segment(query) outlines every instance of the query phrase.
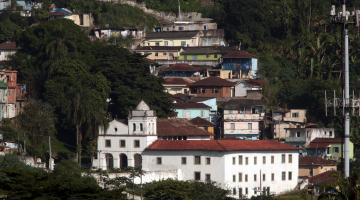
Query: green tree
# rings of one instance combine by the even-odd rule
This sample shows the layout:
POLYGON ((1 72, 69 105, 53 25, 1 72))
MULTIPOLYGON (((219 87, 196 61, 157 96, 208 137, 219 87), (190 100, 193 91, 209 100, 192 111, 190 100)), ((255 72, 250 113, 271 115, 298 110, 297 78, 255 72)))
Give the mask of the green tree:
MULTIPOLYGON (((92 74, 86 71, 85 64, 78 60, 71 60, 63 59, 54 64, 53 69, 54 69, 49 78, 45 84, 46 91, 45 92, 45 97, 50 104, 54 106, 61 115, 66 117, 65 121, 75 127, 76 134, 77 156, 78 161, 81 165, 81 151, 82 139, 87 135, 85 134, 96 130, 99 125, 104 124, 106 113, 106 100, 108 93, 108 84, 106 79, 100 74, 92 74)), ((94 137, 95 133, 91 136, 94 137)))
POLYGON ((229 200, 232 198, 227 197, 228 191, 222 189, 211 183, 194 182, 186 181, 178 181, 169 179, 161 181, 149 183, 144 186, 144 194, 145 200, 196 200, 229 200))
POLYGON ((28 151, 31 155, 40 157, 45 158, 45 153, 47 153, 49 148, 48 141, 48 136, 54 137, 56 133, 55 122, 55 118, 52 107, 50 105, 40 102, 41 101, 30 100, 30 102, 25 106, 23 111, 16 120, 19 127, 26 137, 26 140, 28 140, 27 147, 28 151))
POLYGON ((110 83, 111 92, 110 95, 111 101, 109 107, 111 113, 113 117, 126 118, 129 110, 134 109, 140 100, 144 100, 150 105, 152 109, 156 110, 159 117, 168 116, 172 111, 172 104, 167 93, 165 93, 160 79, 151 75, 149 71, 148 65, 141 56, 132 54, 125 49, 119 48, 112 46, 98 45, 94 50, 94 56, 97 61, 94 65, 93 71, 102 73, 110 83))

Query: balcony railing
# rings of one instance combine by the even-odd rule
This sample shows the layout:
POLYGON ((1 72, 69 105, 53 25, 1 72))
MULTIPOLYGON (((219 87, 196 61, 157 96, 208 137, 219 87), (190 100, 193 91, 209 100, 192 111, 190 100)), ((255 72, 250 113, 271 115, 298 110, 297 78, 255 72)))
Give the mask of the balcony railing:
POLYGON ((262 120, 264 119, 264 115, 262 114, 224 114, 224 120, 262 120))

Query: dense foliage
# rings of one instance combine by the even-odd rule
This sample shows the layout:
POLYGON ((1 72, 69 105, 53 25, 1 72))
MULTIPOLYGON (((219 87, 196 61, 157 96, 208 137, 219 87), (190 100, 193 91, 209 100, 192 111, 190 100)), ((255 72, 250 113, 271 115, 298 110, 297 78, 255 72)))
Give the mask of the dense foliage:
POLYGON ((122 194, 123 190, 118 188, 110 191, 100 188, 94 178, 89 176, 83 176, 79 167, 74 163, 70 161, 64 161, 56 165, 55 170, 49 174, 41 169, 32 168, 19 161, 16 157, 7 155, 8 156, 0 156, 0 195, 6 195, 8 200, 15 200, 20 199, 24 200, 29 199, 49 199, 53 200, 82 199, 92 199, 96 200, 115 199, 117 200, 126 199, 122 194))
MULTIPOLYGON (((259 59, 259 77, 266 80, 266 85, 264 89, 264 96, 270 111, 275 110, 279 107, 286 108, 303 108, 308 109, 308 121, 336 127, 338 135, 342 135, 342 121, 341 116, 334 117, 329 109, 329 116, 325 117, 324 94, 325 89, 329 93, 335 90, 340 97, 342 90, 341 84, 342 80, 342 32, 341 27, 331 23, 329 12, 332 4, 339 6, 339 2, 323 0, 313 1, 309 0, 305 1, 291 0, 293 1, 235 0, 218 1, 222 11, 213 16, 225 30, 228 41, 233 45, 241 45, 241 49, 246 49, 255 53, 259 59)), ((360 75, 358 68, 360 55, 358 51, 360 44, 359 35, 356 28, 350 26, 350 50, 351 90, 358 94, 360 75)), ((358 144, 357 135, 358 131, 357 120, 354 115, 355 122, 352 127, 352 140, 358 144)), ((359 1, 347 1, 350 8, 359 8, 359 1)), ((341 109, 337 113, 341 113, 341 109)))
POLYGON ((194 182, 178 181, 169 179, 161 181, 149 183, 144 186, 144 194, 145 200, 229 200, 233 198, 227 197, 228 191, 222 189, 211 183, 194 182))
POLYGON ((135 107, 138 102, 142 99, 148 102, 150 106, 158 112, 159 116, 167 116, 171 111, 171 103, 165 93, 159 79, 150 75, 147 62, 141 56, 135 55, 124 49, 102 43, 92 43, 81 29, 68 20, 55 20, 46 22, 28 28, 17 37, 17 44, 21 48, 12 62, 19 72, 21 81, 28 85, 30 97, 38 99, 48 104, 54 109, 57 135, 60 140, 70 146, 77 146, 78 155, 81 151, 81 145, 85 145, 87 152, 91 154, 91 142, 95 139, 98 127, 106 121, 108 108, 113 117, 126 118, 129 110, 135 107), (108 97, 112 100, 107 103, 108 97))

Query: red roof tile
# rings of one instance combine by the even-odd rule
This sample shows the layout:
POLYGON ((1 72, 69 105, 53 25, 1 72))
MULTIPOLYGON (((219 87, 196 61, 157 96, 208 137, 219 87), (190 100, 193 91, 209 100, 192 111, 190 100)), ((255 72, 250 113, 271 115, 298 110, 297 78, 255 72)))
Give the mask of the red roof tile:
POLYGON ((157 135, 162 137, 171 136, 208 136, 211 134, 206 131, 193 125, 190 121, 183 119, 158 119, 157 122, 157 135))
POLYGON ((212 108, 202 103, 189 102, 185 102, 183 103, 175 103, 174 106, 176 109, 185 109, 189 108, 189 109, 193 108, 206 109, 212 108))
POLYGON ((192 119, 191 118, 190 122, 195 125, 201 127, 209 127, 214 126, 214 124, 205 119, 204 119, 200 117, 197 117, 192 119))
POLYGON ((312 156, 301 156, 303 157, 299 157, 299 166, 307 166, 312 165, 310 166, 319 165, 337 165, 337 162, 333 160, 328 160, 320 157, 312 156))
POLYGON ((231 87, 236 85, 238 83, 228 81, 224 79, 217 77, 208 77, 210 78, 203 79, 192 84, 190 85, 193 86, 197 87, 202 86, 207 86, 211 87, 213 86, 222 87, 231 87))
POLYGON ((342 138, 316 138, 312 141, 311 141, 307 148, 311 149, 315 149, 326 148, 330 145, 333 144, 342 144, 343 142, 342 138))
POLYGON ((309 183, 313 185, 317 185, 328 184, 336 182, 339 175, 339 172, 338 172, 334 170, 330 170, 332 171, 327 171, 323 173, 317 175, 309 178, 309 183))
POLYGON ((194 81, 188 78, 184 77, 167 77, 163 78, 163 84, 168 85, 189 85, 189 84, 194 82, 194 81))
POLYGON ((265 81, 260 79, 248 79, 250 80, 246 80, 246 83, 257 86, 264 86, 265 85, 265 81))
POLYGON ((223 57, 224 58, 253 58, 256 56, 246 51, 240 50, 231 50, 229 51, 224 52, 223 57))
POLYGON ((231 140, 192 140, 170 141, 164 141, 158 140, 151 144, 146 150, 149 151, 220 151, 224 152, 231 151, 267 151, 265 152, 272 151, 298 151, 298 148, 290 145, 270 140, 237 140, 233 139, 231 140))
POLYGON ((17 49, 16 44, 15 42, 2 42, 4 43, 0 43, 0 50, 15 50, 17 49))

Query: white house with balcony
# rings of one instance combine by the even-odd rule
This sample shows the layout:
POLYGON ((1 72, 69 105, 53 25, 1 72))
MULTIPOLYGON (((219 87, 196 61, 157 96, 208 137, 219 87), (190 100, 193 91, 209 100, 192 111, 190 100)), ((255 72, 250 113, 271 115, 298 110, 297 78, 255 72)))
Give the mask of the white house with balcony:
POLYGON ((289 144, 295 145, 299 147, 301 146, 303 147, 309 145, 311 141, 312 141, 316 138, 335 138, 335 135, 334 128, 323 128, 311 127, 307 127, 305 128, 287 128, 286 131, 286 135, 285 142, 289 144))
POLYGON ((216 182, 222 188, 230 191, 230 196, 235 198, 250 197, 259 195, 262 193, 273 194, 277 195, 295 189, 298 182, 298 149, 290 145, 268 140, 200 140, 173 141, 157 140, 143 151, 143 169, 145 173, 141 180, 146 182, 167 179, 161 175, 173 172, 173 178, 180 180, 192 180, 206 182, 216 182))
POLYGON ((256 99, 238 98, 240 99, 232 99, 228 101, 223 104, 223 134, 225 138, 253 139, 258 139, 262 131, 264 124, 264 119, 265 115, 264 106, 262 100, 256 99))

